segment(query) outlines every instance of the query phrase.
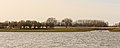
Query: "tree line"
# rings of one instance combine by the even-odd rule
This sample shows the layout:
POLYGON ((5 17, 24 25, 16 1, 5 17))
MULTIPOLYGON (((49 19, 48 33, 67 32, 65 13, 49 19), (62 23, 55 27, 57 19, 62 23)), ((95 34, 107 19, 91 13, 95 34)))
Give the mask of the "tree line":
POLYGON ((0 28, 6 29, 4 28, 9 29, 43 29, 54 28, 56 26, 60 26, 58 27, 63 26, 67 28, 68 26, 77 27, 82 27, 80 26, 85 27, 104 27, 108 26, 108 23, 100 20, 78 20, 74 22, 73 21, 72 19, 68 18, 66 18, 61 21, 60 22, 55 19, 56 18, 49 18, 44 22, 34 21, 28 20, 24 21, 26 20, 17 21, 19 22, 15 21, 10 21, 0 22, 0 28))
POLYGON ((73 26, 81 26, 86 27, 84 26, 91 27, 108 27, 108 22, 105 22, 101 20, 76 20, 78 21, 74 22, 73 26))

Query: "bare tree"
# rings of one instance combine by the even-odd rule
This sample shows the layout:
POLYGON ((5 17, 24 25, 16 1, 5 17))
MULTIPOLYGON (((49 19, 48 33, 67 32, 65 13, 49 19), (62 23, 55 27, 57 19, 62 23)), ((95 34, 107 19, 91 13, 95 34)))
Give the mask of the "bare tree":
POLYGON ((53 28, 57 22, 57 20, 56 19, 51 17, 52 18, 48 18, 46 22, 46 27, 49 25, 50 28, 53 28))
POLYGON ((67 28, 71 23, 72 25, 72 20, 68 18, 66 18, 61 21, 64 22, 66 27, 67 28))

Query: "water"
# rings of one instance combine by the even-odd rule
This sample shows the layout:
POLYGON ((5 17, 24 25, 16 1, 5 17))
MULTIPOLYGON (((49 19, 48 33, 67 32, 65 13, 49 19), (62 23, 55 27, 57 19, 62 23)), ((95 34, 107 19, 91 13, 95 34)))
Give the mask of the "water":
POLYGON ((59 32, 55 33, 51 32, 47 33, 49 32, 42 32, 38 33, 32 32, 27 33, 25 32, 17 33, 19 32, 0 32, 0 48, 120 48, 120 33, 110 32, 99 32, 95 31, 97 32, 64 32, 66 33, 61 32, 63 33, 59 32))

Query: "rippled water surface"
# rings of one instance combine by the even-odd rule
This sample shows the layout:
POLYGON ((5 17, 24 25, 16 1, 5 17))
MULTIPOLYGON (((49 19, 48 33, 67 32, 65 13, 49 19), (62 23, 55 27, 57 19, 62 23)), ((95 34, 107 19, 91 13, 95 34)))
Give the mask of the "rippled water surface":
POLYGON ((32 32, 26 33, 28 32, 20 32, 22 33, 18 32, 0 32, 0 48, 120 48, 120 33, 117 33, 113 32, 115 33, 111 32, 113 33, 107 32, 64 32, 66 33, 60 32, 55 32, 57 33, 49 32, 42 32, 38 33, 32 32))

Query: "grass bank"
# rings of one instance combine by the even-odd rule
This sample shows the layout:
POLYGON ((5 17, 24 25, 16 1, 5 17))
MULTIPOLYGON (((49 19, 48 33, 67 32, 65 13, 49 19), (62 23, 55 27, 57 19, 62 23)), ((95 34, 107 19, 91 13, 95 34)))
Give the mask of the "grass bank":
POLYGON ((48 29, 39 29, 35 30, 31 29, 32 30, 28 29, 0 29, 0 32, 82 32, 94 30, 94 28, 82 28, 77 27, 73 28, 60 28, 48 29))
POLYGON ((115 28, 117 29, 108 30, 111 32, 120 32, 120 28, 115 28))

